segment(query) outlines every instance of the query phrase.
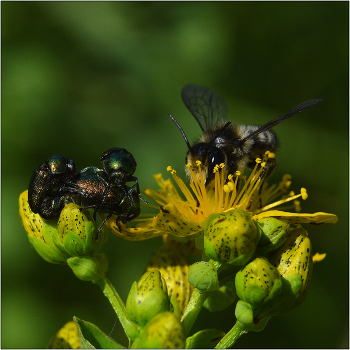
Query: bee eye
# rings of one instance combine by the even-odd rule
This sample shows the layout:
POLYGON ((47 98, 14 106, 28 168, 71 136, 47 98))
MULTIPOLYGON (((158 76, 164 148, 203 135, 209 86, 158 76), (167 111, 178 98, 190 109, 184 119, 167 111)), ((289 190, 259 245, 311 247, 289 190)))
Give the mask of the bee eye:
POLYGON ((224 152, 220 149, 214 146, 211 146, 208 151, 208 161, 209 165, 208 170, 208 180, 211 179, 213 172, 214 168, 216 165, 220 165, 222 163, 226 163, 226 158, 224 152))
POLYGON ((208 158, 210 165, 213 165, 213 167, 222 163, 225 163, 225 156, 224 154, 219 148, 215 147, 211 147, 208 152, 208 158))

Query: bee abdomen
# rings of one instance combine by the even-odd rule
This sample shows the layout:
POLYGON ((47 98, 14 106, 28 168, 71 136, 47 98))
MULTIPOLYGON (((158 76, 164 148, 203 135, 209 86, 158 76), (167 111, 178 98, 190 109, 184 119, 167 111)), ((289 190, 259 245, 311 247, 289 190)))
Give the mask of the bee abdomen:
MULTIPOLYGON (((260 133, 251 139, 246 141, 243 145, 244 148, 247 148, 244 153, 248 153, 250 157, 250 161, 254 161, 256 157, 261 157, 267 151, 276 152, 278 145, 278 140, 276 134, 271 130, 267 130, 260 133)), ((245 126, 244 135, 240 137, 243 138, 257 130, 260 126, 245 126)))

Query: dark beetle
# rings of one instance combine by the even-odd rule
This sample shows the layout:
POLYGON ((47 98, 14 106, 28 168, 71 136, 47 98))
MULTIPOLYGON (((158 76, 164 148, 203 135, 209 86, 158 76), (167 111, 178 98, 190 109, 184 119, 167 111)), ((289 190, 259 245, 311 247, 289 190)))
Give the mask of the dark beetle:
POLYGON ((83 209, 87 209, 91 208, 100 213, 107 213, 107 216, 100 226, 99 231, 105 223, 113 214, 117 216, 116 222, 121 221, 125 223, 137 217, 140 213, 140 193, 137 187, 120 186, 119 184, 110 184, 108 175, 102 170, 95 168, 89 168, 88 170, 84 169, 74 181, 66 184, 64 190, 66 194, 64 200, 65 204, 72 202, 80 205, 83 209))
POLYGON ((66 184, 74 180, 76 176, 76 166, 73 160, 61 155, 53 155, 46 159, 45 162, 34 170, 29 184, 28 193, 28 200, 31 210, 46 219, 50 219, 59 215, 63 207, 62 202, 62 198, 64 195, 63 189, 66 184))
POLYGON ((135 159, 131 153, 122 148, 113 148, 103 153, 101 158, 102 168, 91 166, 77 172, 74 162, 66 157, 58 155, 54 155, 48 158, 44 163, 34 170, 29 186, 29 204, 33 212, 39 214, 45 219, 50 219, 59 216, 64 206, 69 203, 76 203, 84 209, 93 208, 95 212, 107 213, 108 215, 99 228, 100 231, 104 224, 113 214, 117 216, 116 222, 121 221, 125 223, 137 217, 140 213, 140 192, 137 178, 133 176, 137 165, 135 159), (135 182, 131 188, 125 184, 131 181, 135 182))

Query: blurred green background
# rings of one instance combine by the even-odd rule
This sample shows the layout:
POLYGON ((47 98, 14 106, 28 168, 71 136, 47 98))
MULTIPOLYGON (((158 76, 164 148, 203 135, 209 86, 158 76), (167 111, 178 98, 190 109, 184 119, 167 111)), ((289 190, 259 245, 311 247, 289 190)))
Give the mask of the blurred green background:
MULTIPOLYGON (((179 132, 167 115, 171 113, 180 123, 191 141, 200 135, 200 128, 181 101, 180 89, 189 82, 204 85, 221 94, 227 103, 231 120, 247 124, 262 124, 308 99, 323 98, 323 102, 274 128, 281 141, 277 168, 272 178, 277 182, 285 172, 293 176, 292 189, 308 188, 309 199, 301 204, 304 212, 324 211, 338 214, 339 222, 335 225, 307 226, 315 252, 327 252, 327 259, 315 266, 309 294, 301 308, 283 316, 272 318, 263 332, 244 335, 236 345, 241 348, 348 348, 349 279, 348 245, 348 160, 348 51, 349 2, 2 2, 2 237, 2 304, 1 335, 3 348, 44 348, 58 329, 74 315, 96 324, 106 333, 126 344, 121 327, 112 309, 97 286, 76 279, 67 267, 45 263, 29 244, 18 215, 18 195, 27 188, 33 170, 51 154, 59 153, 74 159, 79 169, 92 165, 99 166, 100 155, 110 147, 125 147, 135 155, 138 165, 136 173, 142 188, 156 187, 151 175, 161 172, 167 177, 166 167, 171 164, 182 177, 186 145, 179 132)), ((160 239, 134 243, 122 240, 110 235, 108 244, 103 249, 110 261, 109 277, 125 301, 133 280, 138 280, 150 255, 160 244, 160 239)), ((234 322, 234 308, 213 316, 204 309, 193 330, 214 327, 228 331, 234 322)))

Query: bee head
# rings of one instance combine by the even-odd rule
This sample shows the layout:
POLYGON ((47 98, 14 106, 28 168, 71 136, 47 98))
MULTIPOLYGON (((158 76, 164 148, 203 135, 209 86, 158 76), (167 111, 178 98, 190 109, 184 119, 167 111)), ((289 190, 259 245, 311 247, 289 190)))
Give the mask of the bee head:
MULTIPOLYGON (((191 148, 187 153, 186 158, 186 164, 190 163, 196 166, 196 161, 201 161, 201 168, 203 175, 206 180, 205 183, 207 184, 214 179, 214 175, 213 171, 215 166, 226 162, 226 157, 223 151, 215 146, 209 143, 198 143, 191 148)), ((186 174, 190 176, 190 171, 188 170, 186 174)), ((196 172, 198 177, 200 176, 197 169, 196 172)), ((193 168, 198 169, 196 167, 193 168)))

